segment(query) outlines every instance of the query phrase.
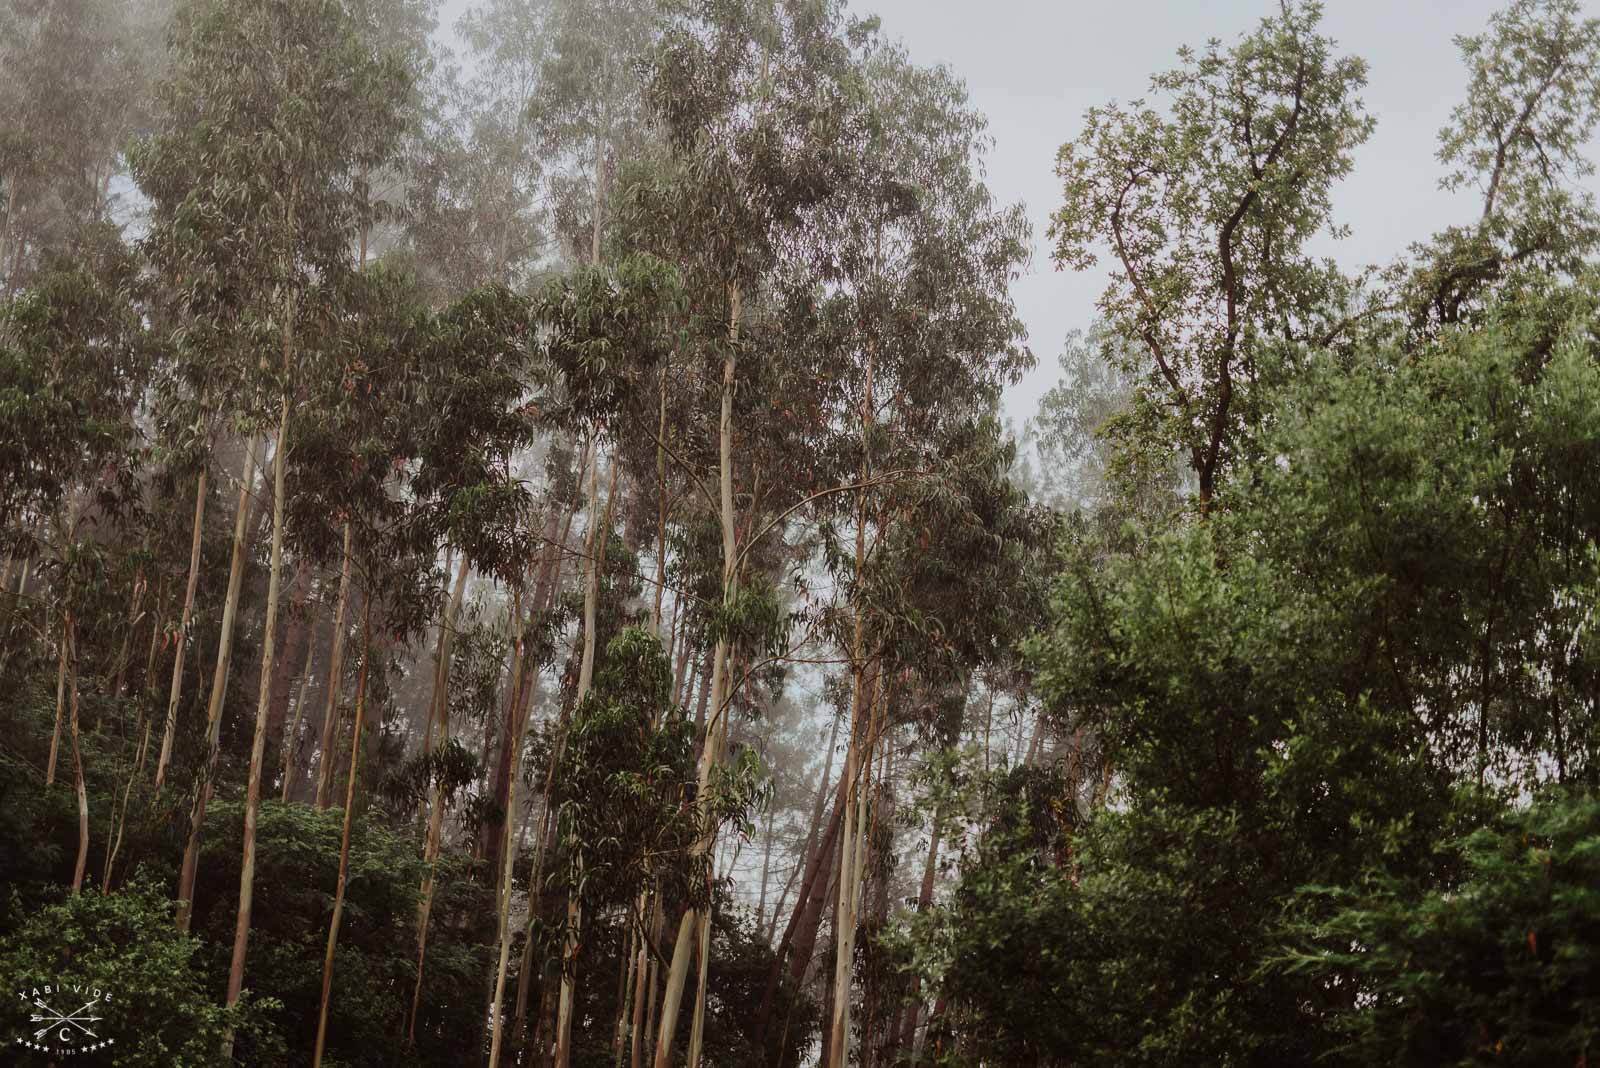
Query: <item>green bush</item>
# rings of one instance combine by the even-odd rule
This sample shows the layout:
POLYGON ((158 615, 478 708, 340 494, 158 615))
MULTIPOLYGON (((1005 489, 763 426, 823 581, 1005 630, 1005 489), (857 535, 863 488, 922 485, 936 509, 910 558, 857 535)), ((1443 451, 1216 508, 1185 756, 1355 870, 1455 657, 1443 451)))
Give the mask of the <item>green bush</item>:
MULTIPOLYGON (((19 1065, 46 1064, 46 1057, 20 1046, 19 1040, 31 1037, 29 1008, 19 994, 63 983, 103 989, 108 995, 95 1010, 101 1017, 95 1034, 113 1041, 100 1062, 124 1068, 206 1068, 217 1063, 225 1032, 232 1027, 262 1048, 270 1047, 270 1037, 259 1025, 274 1002, 247 999, 230 1011, 206 992, 205 974, 197 957, 200 941, 175 929, 172 902, 161 886, 138 879, 121 891, 107 895, 84 893, 18 916, 20 901, 14 894, 7 906, 16 930, 0 944, 0 974, 6 984, 8 1011, 0 1023, 7 1041, 6 1063, 19 1065)), ((70 1005, 45 999, 57 1009, 70 1012, 84 997, 70 1005)))

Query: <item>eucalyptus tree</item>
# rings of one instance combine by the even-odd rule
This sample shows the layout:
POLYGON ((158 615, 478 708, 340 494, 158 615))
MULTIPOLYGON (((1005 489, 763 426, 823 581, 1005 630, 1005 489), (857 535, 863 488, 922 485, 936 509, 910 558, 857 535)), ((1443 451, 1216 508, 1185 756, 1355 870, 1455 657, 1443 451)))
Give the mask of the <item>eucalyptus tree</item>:
MULTIPOLYGON (((420 405, 428 375, 426 362, 437 353, 431 319, 423 309, 416 279, 380 266, 348 280, 345 323, 334 358, 324 369, 316 414, 306 417, 296 463, 307 470, 298 482, 293 523, 301 537, 326 548, 341 543, 341 571, 361 583, 360 664, 353 710, 340 861, 324 960, 314 1063, 320 1063, 326 1045, 329 1003, 333 993, 335 958, 348 879, 350 842, 362 756, 376 747, 362 745, 373 679, 374 627, 394 641, 424 630, 438 595, 433 583, 435 535, 415 499, 395 484, 395 471, 409 468, 423 446, 418 431, 427 425, 420 405)), ((328 744, 321 755, 325 766, 333 762, 338 746, 328 744)), ((324 736, 338 738, 336 723, 324 736)))
POLYGON ((346 6, 358 34, 374 59, 397 63, 407 76, 405 88, 393 102, 395 127, 379 124, 360 132, 360 136, 394 140, 377 159, 356 159, 352 181, 365 188, 366 203, 357 238, 357 266, 364 266, 370 258, 395 251, 405 242, 406 208, 413 180, 412 173, 429 137, 428 127, 438 105, 440 68, 448 63, 448 51, 436 41, 440 0, 349 0, 346 6))
MULTIPOLYGON (((809 401, 808 422, 823 439, 813 512, 824 519, 822 557, 843 599, 828 615, 850 675, 849 736, 837 799, 841 812, 833 1030, 827 1041, 826 1063, 842 1065, 849 1033, 851 960, 867 860, 869 789, 866 781, 889 727, 890 679, 913 667, 934 684, 938 650, 903 647, 906 626, 958 630, 962 622, 916 605, 912 597, 919 557, 898 557, 903 533, 965 459, 942 451, 952 429, 981 416, 998 402, 1000 390, 1031 363, 1007 289, 1026 256, 1028 231, 1020 209, 996 206, 977 173, 987 142, 984 120, 966 104, 964 88, 947 71, 916 68, 898 48, 879 45, 868 51, 861 68, 869 104, 856 170, 814 214, 813 229, 824 267, 810 276, 802 263, 786 281, 787 308, 777 323, 784 339, 817 355, 811 373, 821 387, 784 402, 809 401)), ((925 559, 943 551, 922 543, 925 559)), ((935 525, 914 540, 927 541, 935 525)))
MULTIPOLYGON (((677 277, 664 263, 645 255, 632 255, 611 271, 594 266, 550 285, 535 312, 545 338, 544 357, 552 381, 546 416, 586 440, 589 529, 585 540, 581 651, 571 708, 581 707, 593 683, 600 640, 599 600, 612 511, 617 496, 616 463, 604 511, 599 500, 600 442, 623 431, 625 412, 663 357, 663 329, 677 305, 677 277)), ((571 1056, 571 1029, 577 949, 583 920, 581 908, 582 864, 580 853, 577 877, 569 880, 567 928, 556 1032, 556 1064, 564 1068, 571 1056)), ((505 979, 509 941, 503 932, 496 998, 490 1011, 495 1014, 491 1064, 498 1058, 502 1022, 498 1014, 505 979)), ((515 726, 507 750, 515 761, 523 728, 515 726)), ((559 761, 564 742, 565 714, 550 760, 559 761)), ((512 851, 503 850, 504 880, 509 880, 512 851)), ((544 873, 536 859, 533 884, 541 886, 544 873)), ((502 913, 509 909, 509 895, 502 895, 502 913)))
MULTIPOLYGON (((265 398, 277 394, 272 534, 261 674, 246 800, 240 896, 227 1001, 233 1006, 242 990, 252 902, 256 823, 272 669, 284 523, 289 416, 303 350, 305 323, 327 313, 340 277, 351 269, 349 249, 367 207, 366 188, 351 175, 386 158, 396 132, 396 102, 405 90, 406 75, 396 60, 374 54, 341 4, 318 0, 266 6, 219 0, 183 10, 174 30, 175 66, 161 93, 164 111, 158 133, 145 149, 140 182, 154 205, 151 245, 181 291, 204 287, 230 290, 237 303, 226 336, 248 383, 234 400, 244 418, 259 427, 265 398), (210 239, 216 228, 229 233, 226 242, 210 239)), ((210 712, 211 768, 215 768, 227 645, 226 625, 210 712)), ((196 797, 189 852, 196 852, 209 782, 196 797)), ((195 302, 202 317, 214 314, 214 301, 206 296, 195 302)), ((236 527, 236 561, 244 528, 236 527)))
MULTIPOLYGON (((356 562, 378 551, 362 545, 385 531, 385 584, 364 581, 359 598, 380 598, 385 613, 404 598, 399 589, 427 586, 421 577, 401 571, 402 562, 413 562, 434 552, 433 531, 423 520, 405 477, 422 446, 419 432, 426 424, 427 411, 420 406, 425 359, 435 353, 432 321, 424 307, 422 288, 412 275, 380 262, 346 279, 340 314, 329 328, 334 341, 325 360, 308 369, 305 385, 309 402, 293 412, 290 434, 297 443, 290 469, 297 491, 289 498, 286 531, 301 559, 314 560, 340 575, 327 675, 327 701, 320 725, 318 800, 323 803, 331 789, 338 739, 343 656, 356 562)), ((399 630, 379 617, 380 633, 392 635, 399 630)), ((377 573, 371 561, 362 565, 367 575, 377 573)))
POLYGON ((1284 3, 1281 11, 1228 49, 1214 40, 1202 51, 1180 50, 1180 67, 1152 78, 1151 89, 1166 101, 1162 109, 1139 100, 1089 109, 1080 134, 1060 149, 1056 170, 1063 183, 1063 204, 1052 217, 1055 262, 1063 268, 1086 269, 1108 252, 1112 278, 1097 305, 1109 328, 1125 343, 1105 353, 1140 379, 1134 410, 1119 420, 1157 449, 1178 448, 1195 474, 1199 509, 1209 511, 1230 463, 1249 452, 1264 396, 1289 346, 1318 340, 1339 329, 1337 314, 1351 298, 1352 283, 1305 247, 1318 234, 1331 229, 1331 190, 1352 166, 1352 154, 1373 129, 1356 96, 1366 81, 1363 61, 1335 54, 1333 41, 1317 34, 1321 9, 1314 3, 1284 3))
MULTIPOLYGON (((511 468, 512 457, 535 441, 541 432, 539 393, 541 378, 535 355, 536 342, 527 301, 498 284, 472 291, 436 315, 425 376, 415 397, 423 418, 411 487, 427 529, 461 555, 456 582, 458 591, 470 566, 515 586, 524 582, 526 562, 534 557, 539 533, 530 493, 511 468)), ((425 873, 417 919, 418 961, 410 1024, 414 1030, 422 996, 433 888, 441 844, 446 803, 445 780, 438 767, 431 776, 427 797, 428 825, 424 846, 425 873)), ((448 654, 442 636, 424 745, 434 757, 442 756, 449 741, 448 654)), ((451 604, 459 604, 459 592, 452 592, 451 604)), ((445 630, 454 624, 448 609, 445 630)))
MULTIPOLYGON (((656 180, 634 189, 636 208, 654 227, 643 232, 644 245, 679 267, 689 287, 702 289, 706 301, 696 326, 710 381, 719 377, 715 495, 721 538, 721 612, 734 612, 738 595, 739 549, 737 538, 734 407, 739 383, 745 301, 756 294, 784 239, 835 189, 850 166, 854 124, 858 121, 860 98, 852 51, 866 31, 856 23, 847 24, 838 4, 800 0, 768 6, 733 5, 677 15, 665 26, 648 98, 670 142, 670 164, 656 180)), ((680 921, 663 997, 655 1064, 669 1065, 691 955, 703 961, 688 1060, 697 1065, 710 930, 708 901, 697 900, 680 921)), ((725 631, 712 648, 710 704, 697 777, 697 804, 709 806, 735 687, 729 677, 730 644, 725 631)), ((717 833, 710 819, 695 851, 710 854, 717 833)))

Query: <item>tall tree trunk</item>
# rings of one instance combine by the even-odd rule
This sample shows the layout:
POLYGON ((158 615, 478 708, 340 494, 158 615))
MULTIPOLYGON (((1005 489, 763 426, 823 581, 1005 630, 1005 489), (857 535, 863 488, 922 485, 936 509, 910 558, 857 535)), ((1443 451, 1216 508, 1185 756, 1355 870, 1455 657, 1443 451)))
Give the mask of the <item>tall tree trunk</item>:
MULTIPOLYGON (((102 878, 102 896, 109 893, 115 862, 125 833, 127 809, 134 784, 142 776, 153 726, 153 718, 141 707, 140 717, 141 738, 134 766, 130 771, 124 785, 123 797, 113 816, 109 847, 106 853, 102 878)), ((152 688, 154 681, 152 667, 155 656, 155 640, 161 630, 164 587, 158 586, 156 598, 156 617, 152 630, 152 639, 144 680, 146 692, 152 688)))
POLYGON ((305 607, 311 576, 309 561, 301 560, 287 590, 290 607, 290 618, 286 621, 282 652, 277 658, 271 674, 266 723, 266 752, 274 756, 281 754, 292 696, 296 689, 295 680, 304 677, 309 646, 310 622, 305 607))
MULTIPOLYGON (((736 596, 737 556, 733 491, 733 400, 735 391, 742 291, 736 283, 729 286, 728 343, 724 359, 719 422, 719 480, 723 562, 723 605, 730 605, 736 596)), ((692 935, 709 922, 710 901, 703 906, 690 907, 681 921, 668 974, 655 1058, 655 1068, 669 1068, 676 1035, 678 1010, 687 976, 692 935)), ((704 805, 709 798, 713 766, 719 754, 720 727, 725 721, 729 700, 727 670, 728 642, 719 639, 714 650, 711 692, 714 711, 706 726, 697 775, 697 804, 704 805)), ((716 827, 709 827, 691 848, 695 857, 706 857, 715 845, 716 827)), ((696 1016, 703 1016, 703 997, 697 996, 696 1016)), ((687 1068, 698 1068, 697 1058, 691 1056, 687 1068)))
POLYGON ((796 984, 803 982, 810 967, 820 935, 823 917, 829 898, 830 888, 836 883, 840 836, 848 795, 849 782, 842 775, 835 788, 835 800, 825 832, 818 843, 812 860, 813 870, 809 872, 797 898, 795 915, 790 919, 794 934, 785 936, 793 948, 788 964, 791 980, 796 984))
POLYGON ((694 672, 689 666, 690 649, 691 643, 686 634, 680 634, 681 627, 679 622, 683 613, 683 597, 675 598, 672 640, 678 650, 673 670, 673 679, 671 701, 672 706, 680 706, 689 691, 688 687, 693 684, 689 677, 694 672))
MULTIPOLYGON (((597 441, 591 445, 590 506, 591 525, 588 539, 584 607, 584 643, 574 704, 575 712, 580 709, 592 686, 598 636, 598 596, 606 543, 609 539, 612 506, 615 501, 620 464, 613 462, 604 513, 599 512, 598 487, 599 446, 597 441)), ((557 1014, 555 1068, 571 1068, 571 1026, 575 1000, 575 981, 582 919, 581 896, 582 854, 576 860, 580 874, 568 891, 566 935, 564 939, 560 999, 557 1014)), ((598 220, 596 226, 596 254, 598 250, 598 220)))
MULTIPOLYGON (((497 923, 498 961, 490 1011, 491 1042, 489 1068, 498 1068, 504 1035, 504 1003, 510 951, 509 918, 513 871, 516 851, 512 839, 514 820, 510 817, 515 808, 518 777, 514 760, 506 794, 507 816, 500 824, 501 844, 497 852, 501 861, 497 879, 497 923)), ((511 738, 507 739, 509 754, 520 754, 526 725, 526 714, 519 709, 523 674, 526 669, 525 645, 526 633, 519 593, 514 595, 513 618, 517 620, 514 666, 506 715, 512 726, 511 738)))
MULTIPOLYGON (((133 640, 140 622, 142 599, 147 586, 142 563, 136 570, 136 575, 130 598, 130 606, 122 641, 116 660, 117 668, 112 690, 113 698, 118 707, 120 720, 120 709, 125 690, 133 640)), ((148 550, 148 535, 141 550, 148 550)))
MULTIPOLYGON (((873 738, 870 725, 862 721, 868 710, 865 691, 866 653, 866 613, 858 594, 853 599, 851 737, 841 781, 846 789, 846 802, 840 847, 839 894, 836 915, 834 1009, 824 1064, 832 1068, 844 1068, 848 1042, 850 1011, 850 976, 856 928, 856 910, 859 900, 859 872, 864 869, 865 794, 863 781, 870 766, 873 738)), ((865 377, 860 414, 860 488, 857 492, 854 573, 859 587, 865 574, 869 492, 868 485, 872 472, 871 435, 875 414, 874 403, 875 343, 870 336, 867 344, 865 377)))
POLYGON ((640 913, 641 926, 636 962, 629 1042, 629 1068, 640 1068, 645 1029, 646 1003, 653 993, 654 959, 650 952, 650 945, 655 937, 655 920, 658 907, 653 886, 641 895, 642 906, 640 913))
POLYGON ((178 622, 175 654, 163 738, 155 772, 154 793, 159 797, 171 758, 176 730, 178 709, 181 701, 186 650, 199 575, 208 471, 203 462, 196 480, 196 498, 191 530, 190 557, 183 604, 178 622))
POLYGON ((338 719, 338 702, 344 668, 343 656, 352 564, 352 522, 347 518, 343 525, 343 545, 341 559, 341 574, 335 614, 331 653, 328 669, 327 693, 320 742, 320 759, 316 798, 317 807, 325 809, 330 806, 338 719))
MULTIPOLYGON (((530 875, 529 914, 526 926, 523 951, 519 970, 513 1031, 516 1040, 520 1042, 526 1030, 527 1012, 534 971, 533 958, 535 924, 543 909, 543 862, 548 849, 552 811, 555 763, 552 759, 547 769, 541 809, 537 847, 530 875)), ((574 506, 568 509, 559 540, 555 548, 553 571, 547 603, 552 603, 559 596, 562 579, 561 555, 569 541, 571 530, 578 508, 575 501, 574 506)), ((544 1018, 544 992, 542 991, 535 1040, 544 1018)))
POLYGON ((758 932, 763 928, 766 911, 766 904, 774 836, 774 812, 769 805, 763 833, 764 845, 758 899, 758 905, 754 927, 758 932))
POLYGON ((626 954, 619 962, 619 981, 616 999, 616 1016, 613 1035, 613 1068, 621 1068, 624 1048, 627 1039, 628 1025, 632 1015, 632 991, 636 983, 636 971, 641 941, 638 921, 628 924, 629 935, 626 954))
POLYGON ((832 1008, 826 1042, 826 1051, 822 1064, 828 1068, 845 1068, 849 1030, 849 994, 855 930, 855 882, 859 847, 861 784, 857 782, 861 769, 853 739, 843 772, 843 781, 848 787, 840 838, 838 893, 834 914, 834 934, 835 956, 831 990, 832 1008))
POLYGON ((680 920, 674 945, 665 988, 662 997, 659 1030, 654 1061, 655 1068, 667 1068, 671 1063, 671 1045, 675 1037, 676 1024, 686 980, 686 973, 697 927, 693 908, 685 911, 680 920))
MULTIPOLYGON (((59 649, 56 710, 47 764, 45 784, 47 788, 53 785, 58 758, 61 735, 67 712, 67 680, 70 658, 72 654, 69 626, 71 618, 71 593, 69 576, 68 592, 64 598, 59 649)), ((58 511, 56 517, 58 558, 63 562, 67 561, 77 522, 77 508, 74 502, 64 520, 58 511)))
MULTIPOLYGON (((492 803, 480 826, 480 839, 483 843, 483 854, 489 871, 499 871, 499 846, 504 837, 504 826, 510 815, 510 781, 518 754, 511 744, 518 713, 531 695, 531 676, 537 672, 537 665, 531 673, 519 662, 513 667, 521 688, 514 690, 513 701, 502 723, 490 788, 492 803)), ((524 631, 544 615, 553 596, 553 588, 559 566, 559 546, 556 540, 560 527, 559 510, 552 500, 546 520, 544 546, 535 579, 524 631)))
MULTIPOLYGON (((793 945, 797 950, 790 960, 791 973, 797 983, 803 977, 813 953, 820 924, 826 885, 831 875, 835 844, 844 798, 843 783, 837 787, 838 795, 825 832, 819 843, 817 839, 828 788, 839 720, 835 715, 831 728, 823 780, 814 804, 810 833, 796 867, 805 869, 794 908, 781 940, 775 947, 757 1019, 757 1044, 764 1043, 770 1027, 771 1016, 785 963, 785 952, 793 945)), ((776 926, 776 910, 772 921, 776 926)))
POLYGON ((114 820, 115 832, 108 850, 103 868, 102 887, 102 895, 109 895, 115 861, 123 839, 126 825, 126 812, 134 783, 141 775, 153 725, 153 720, 146 716, 143 723, 141 741, 136 760, 136 767, 130 773, 124 785, 124 794, 117 814, 114 820))
POLYGON ((313 1058, 313 1068, 320 1068, 324 1051, 335 956, 347 884, 354 804, 357 784, 365 701, 371 660, 371 630, 370 621, 371 595, 364 599, 362 615, 362 664, 357 686, 353 733, 344 811, 339 867, 333 908, 325 950, 318 1022, 313 1058))
MULTIPOLYGON (((661 984, 661 963, 658 959, 658 953, 652 953, 648 973, 648 991, 646 1001, 646 1018, 644 1042, 649 1042, 649 1055, 653 1062, 654 1042, 649 1036, 657 1034, 657 1015, 662 999, 658 994, 661 984)), ((667 918, 659 896, 655 903, 652 931, 652 941, 655 946, 659 948, 666 926, 667 918)), ((636 1062, 633 1068, 640 1068, 641 1062, 636 1062)))
MULTIPOLYGON (((707 665, 701 665, 698 673, 699 691, 696 707, 696 727, 701 737, 700 746, 703 751, 709 733, 706 727, 709 700, 714 678, 714 668, 707 665)), ((714 655, 714 649, 707 653, 708 657, 714 655)))
MULTIPOLYGON (((836 714, 831 718, 830 729, 825 754, 824 772, 815 798, 805 845, 799 856, 799 861, 791 871, 789 882, 793 882, 795 872, 800 871, 807 866, 817 844, 817 837, 821 831, 823 815, 826 809, 827 796, 832 780, 831 774, 835 753, 840 717, 836 714)), ((774 908, 768 934, 769 944, 775 936, 777 920, 780 913, 782 902, 789 889, 787 884, 778 904, 774 908)), ((775 969, 781 965, 775 960, 775 969)))
POLYGON ((841 831, 837 905, 835 912, 835 965, 833 985, 833 1008, 827 1056, 822 1063, 829 1068, 843 1068, 847 1063, 851 1012, 851 975, 860 907, 862 900, 867 849, 867 815, 878 701, 865 693, 864 668, 856 673, 852 703, 854 730, 841 781, 848 794, 841 831))
MULTIPOLYGON (((420 1009, 425 967, 427 938, 444 812, 444 800, 441 787, 436 780, 431 791, 431 809, 424 853, 425 872, 418 915, 418 961, 408 1036, 410 1042, 415 1043, 416 1019, 420 1009)), ((445 614, 438 649, 433 691, 429 708, 431 732, 436 732, 432 750, 437 753, 448 740, 449 730, 448 684, 452 634, 465 586, 469 562, 467 555, 462 551, 453 591, 445 614)))
MULTIPOLYGON (((819 843, 818 836, 828 789, 840 717, 835 716, 831 726, 823 779, 815 801, 806 845, 800 855, 796 870, 804 869, 794 908, 780 941, 776 944, 757 1020, 757 1042, 764 1042, 770 1027, 771 1016, 785 963, 785 953, 792 946, 796 949, 788 961, 793 981, 798 984, 803 979, 813 954, 820 927, 826 888, 831 875, 838 830, 845 800, 843 779, 836 785, 837 796, 825 831, 819 843)), ((773 930, 776 926, 776 909, 773 916, 773 930)))
POLYGON ((231 565, 207 715, 207 761, 191 812, 191 825, 180 872, 176 923, 180 931, 188 932, 192 911, 193 895, 205 813, 212 789, 220 752, 220 728, 232 652, 234 632, 246 553, 246 527, 251 489, 254 482, 259 435, 253 432, 247 447, 236 510, 231 565))
POLYGON ((656 457, 657 461, 657 487, 658 505, 656 549, 656 578, 652 614, 652 627, 658 638, 662 637, 663 620, 662 615, 663 596, 665 588, 667 505, 666 476, 666 451, 668 380, 671 365, 670 351, 663 363, 659 386, 659 404, 656 457))
MULTIPOLYGON (((290 398, 286 388, 281 401, 277 446, 275 451, 272 532, 266 612, 256 715, 248 773, 243 832, 240 893, 226 1003, 230 1008, 238 1002, 242 990, 250 930, 256 857, 256 836, 261 798, 262 763, 264 758, 274 665, 277 613, 281 579, 290 398)), ((285 322, 285 364, 289 359, 291 342, 290 325, 285 322)), ((292 301, 288 315, 292 321, 292 301)))
POLYGON ((79 678, 75 611, 69 606, 65 613, 65 641, 68 652, 70 680, 70 741, 72 752, 75 791, 78 811, 79 846, 71 889, 74 895, 80 893, 85 876, 89 845, 89 810, 81 754, 79 712, 79 678))
POLYGON ((300 742, 300 735, 306 704, 312 681, 316 676, 317 656, 322 644, 319 639, 319 627, 313 607, 313 617, 308 622, 309 646, 305 670, 302 674, 294 703, 294 713, 285 736, 282 755, 283 777, 281 792, 281 801, 286 803, 290 800, 295 774, 303 748, 300 742))
POLYGON ((67 681, 69 657, 69 643, 67 639, 67 625, 65 612, 62 619, 58 651, 58 667, 56 691, 56 708, 54 724, 47 762, 45 784, 47 788, 53 786, 58 757, 61 732, 66 713, 67 697, 67 681))

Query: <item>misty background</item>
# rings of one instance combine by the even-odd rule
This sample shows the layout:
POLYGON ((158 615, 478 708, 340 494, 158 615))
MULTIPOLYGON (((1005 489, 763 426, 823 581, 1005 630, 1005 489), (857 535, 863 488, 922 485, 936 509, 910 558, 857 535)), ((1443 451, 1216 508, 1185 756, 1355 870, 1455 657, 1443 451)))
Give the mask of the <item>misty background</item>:
MULTIPOLYGON (((1030 269, 1011 288, 1038 365, 1005 396, 1006 416, 1019 426, 1036 413, 1042 394, 1059 379, 1058 355, 1067 332, 1089 327, 1107 276, 1102 268, 1079 272, 1055 270, 1047 230, 1062 197, 1054 168, 1058 148, 1077 133, 1086 108, 1145 96, 1152 73, 1175 67, 1178 47, 1218 37, 1226 43, 1251 30, 1275 5, 1257 0, 1132 0, 1059 3, 1034 0, 881 0, 851 5, 858 16, 879 15, 888 38, 902 40, 918 64, 945 64, 966 82, 974 105, 988 117, 994 145, 988 159, 988 182, 997 202, 1025 204, 1033 228, 1034 254, 1030 269)), ((1437 135, 1465 90, 1465 73, 1455 38, 1482 32, 1499 5, 1495 0, 1337 0, 1325 8, 1322 31, 1336 40, 1344 54, 1362 57, 1369 65, 1365 109, 1377 119, 1376 130, 1354 153, 1354 171, 1335 190, 1336 221, 1351 228, 1344 239, 1321 238, 1324 251, 1348 270, 1391 262, 1399 251, 1473 214, 1476 194, 1466 189, 1451 193, 1438 188, 1437 135)), ((450 0, 440 9, 440 33, 460 59, 466 53, 455 28, 473 2, 450 0)))

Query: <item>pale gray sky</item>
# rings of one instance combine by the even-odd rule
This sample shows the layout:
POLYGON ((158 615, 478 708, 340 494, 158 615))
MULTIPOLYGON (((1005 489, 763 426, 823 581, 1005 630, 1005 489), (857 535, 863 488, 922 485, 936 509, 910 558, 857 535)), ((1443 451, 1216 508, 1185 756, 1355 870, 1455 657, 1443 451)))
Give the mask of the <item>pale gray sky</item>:
MULTIPOLYGON (((1034 263, 1013 291, 1039 367, 1007 395, 1007 415, 1019 424, 1035 412, 1039 397, 1058 377, 1057 357, 1067 331, 1088 326, 1106 276, 1099 270, 1065 274, 1053 270, 1045 230, 1061 196, 1053 165, 1058 146, 1076 135, 1084 109, 1114 99, 1126 101, 1146 94, 1151 74, 1174 66, 1176 49, 1215 37, 1231 43, 1276 7, 1276 0, 1077 0, 1071 3, 1042 0, 850 0, 858 14, 878 13, 886 35, 903 40, 914 63, 947 65, 966 81, 974 104, 989 117, 996 145, 988 161, 988 182, 999 201, 1025 203, 1034 228, 1034 263)), ((1378 121, 1373 137, 1357 152, 1354 173, 1335 190, 1336 222, 1352 226, 1351 236, 1325 248, 1347 268, 1391 261, 1409 245, 1446 226, 1473 218, 1472 196, 1440 192, 1435 136, 1464 90, 1465 75, 1453 38, 1483 31, 1490 15, 1510 0, 1327 0, 1322 30, 1337 41, 1341 52, 1366 58, 1370 81, 1362 99, 1378 121)), ((469 5, 467 0, 446 0, 440 21, 448 28, 469 5)))

